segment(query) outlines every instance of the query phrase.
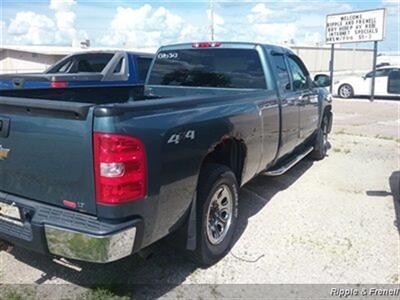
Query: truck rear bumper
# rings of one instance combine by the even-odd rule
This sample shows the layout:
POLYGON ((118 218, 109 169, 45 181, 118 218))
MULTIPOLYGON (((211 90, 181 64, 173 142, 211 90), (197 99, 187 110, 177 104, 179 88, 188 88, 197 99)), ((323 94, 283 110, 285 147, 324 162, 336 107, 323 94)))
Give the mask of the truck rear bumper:
POLYGON ((0 203, 16 206, 20 212, 21 220, 14 220, 0 215, 0 238, 17 245, 42 253, 78 260, 99 263, 108 263, 130 255, 140 249, 142 230, 142 219, 136 219, 120 222, 108 222, 86 214, 40 203, 0 192, 0 203))

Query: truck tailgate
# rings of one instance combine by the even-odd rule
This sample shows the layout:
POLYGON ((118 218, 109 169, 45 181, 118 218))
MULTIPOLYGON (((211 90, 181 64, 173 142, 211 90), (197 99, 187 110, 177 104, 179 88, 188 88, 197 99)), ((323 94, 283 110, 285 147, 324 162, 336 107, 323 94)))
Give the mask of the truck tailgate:
POLYGON ((80 210, 93 214, 96 212, 94 189, 92 147, 92 104, 82 103, 71 103, 31 99, 11 98, 0 97, 0 191, 34 200, 59 206, 64 206, 64 200, 75 202, 80 210))

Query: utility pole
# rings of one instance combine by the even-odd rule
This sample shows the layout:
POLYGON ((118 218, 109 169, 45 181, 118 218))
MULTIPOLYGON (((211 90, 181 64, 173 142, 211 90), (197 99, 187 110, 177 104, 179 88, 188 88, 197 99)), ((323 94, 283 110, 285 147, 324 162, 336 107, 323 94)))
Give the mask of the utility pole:
POLYGON ((210 23, 211 37, 211 41, 214 41, 214 1, 212 0, 210 0, 210 23))

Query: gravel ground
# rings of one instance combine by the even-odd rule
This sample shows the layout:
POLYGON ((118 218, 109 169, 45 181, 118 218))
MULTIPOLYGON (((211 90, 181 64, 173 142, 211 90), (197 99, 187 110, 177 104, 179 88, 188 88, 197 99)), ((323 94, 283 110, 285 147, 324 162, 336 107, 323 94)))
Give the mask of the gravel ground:
MULTIPOLYGON (((400 283, 400 258, 399 227, 400 209, 399 196, 400 174, 400 102, 391 101, 339 100, 334 101, 334 129, 330 139, 331 147, 328 157, 322 161, 304 160, 286 174, 275 178, 259 176, 241 189, 240 218, 234 246, 230 254, 217 264, 207 269, 198 268, 181 257, 180 253, 165 243, 159 243, 154 248, 154 255, 147 259, 136 256, 108 265, 97 265, 81 264, 74 270, 55 263, 49 258, 18 248, 8 251, 0 244, 0 284, 43 284, 58 283, 65 290, 82 292, 88 287, 110 284, 114 285, 130 283, 160 284, 160 288, 153 292, 157 296, 171 296, 180 284, 218 284, 337 283, 374 283, 387 284, 400 283)), ((209 295, 217 297, 218 292, 210 288, 209 295)))

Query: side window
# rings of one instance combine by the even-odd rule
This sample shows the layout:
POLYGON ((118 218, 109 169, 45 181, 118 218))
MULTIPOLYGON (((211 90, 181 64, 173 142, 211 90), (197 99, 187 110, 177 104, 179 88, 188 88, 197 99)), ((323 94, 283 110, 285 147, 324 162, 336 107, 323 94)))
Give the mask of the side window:
MULTIPOLYGON (((388 75, 391 70, 392 69, 381 69, 379 70, 380 69, 376 70, 375 77, 383 77, 388 76, 388 75)), ((367 73, 365 77, 368 78, 372 78, 373 72, 372 70, 371 72, 367 73)))
POLYGON ((392 69, 390 73, 389 71, 388 78, 388 93, 396 94, 400 94, 400 69, 392 69))
POLYGON ((87 54, 77 55, 76 58, 77 62, 76 73, 98 73, 102 72, 105 67, 109 62, 114 55, 115 54, 107 53, 93 53, 91 54, 87 54))
POLYGON ((123 72, 124 58, 123 56, 119 61, 117 65, 115 67, 113 72, 114 74, 118 74, 123 72))
POLYGON ((73 58, 71 58, 67 60, 60 65, 56 67, 51 68, 48 72, 49 73, 69 73, 73 64, 73 58))
POLYGON ((136 58, 137 66, 137 70, 138 76, 140 81, 145 81, 147 74, 149 68, 152 61, 152 58, 144 57, 138 57, 136 58))
POLYGON ((278 84, 281 92, 286 92, 290 90, 291 88, 290 83, 290 79, 288 71, 286 65, 285 61, 284 56, 280 54, 275 54, 277 55, 272 55, 272 59, 275 71, 276 76, 277 74, 278 84))
POLYGON ((291 71, 293 82, 293 89, 296 90, 300 90, 308 88, 308 84, 307 73, 303 66, 293 57, 289 55, 288 60, 289 67, 291 71))

